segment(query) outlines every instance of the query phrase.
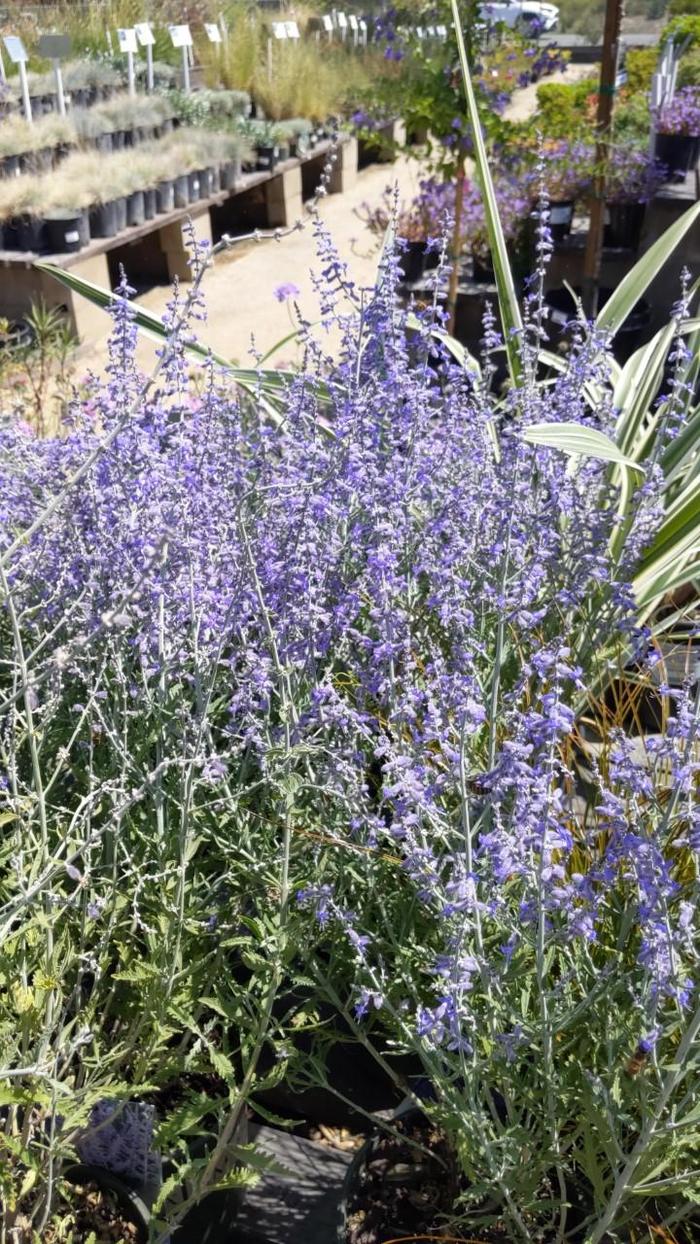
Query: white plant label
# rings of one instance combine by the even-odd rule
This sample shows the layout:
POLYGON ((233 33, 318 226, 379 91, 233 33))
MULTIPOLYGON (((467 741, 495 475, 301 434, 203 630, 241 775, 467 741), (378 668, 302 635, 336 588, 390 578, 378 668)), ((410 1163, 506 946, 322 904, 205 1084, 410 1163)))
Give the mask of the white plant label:
POLYGON ((332 33, 333 29, 333 24, 332 17, 329 14, 323 15, 323 24, 324 30, 328 33, 332 33))
POLYGON ((204 26, 205 31, 210 42, 214 44, 220 44, 222 40, 221 32, 217 23, 205 23, 204 26))
POLYGON ((15 64, 25 64, 28 59, 28 57, 21 38, 17 36, 3 36, 3 42, 11 61, 15 64))
POLYGON ((139 44, 143 47, 150 47, 154 45, 155 39, 151 26, 149 22, 143 22, 135 24, 134 28, 139 44))
POLYGON ((350 14, 348 19, 350 27, 353 31, 357 31, 359 29, 358 20, 354 14, 350 14))
POLYGON ((135 54, 138 50, 138 46, 136 32, 134 28, 119 28, 117 31, 117 37, 120 51, 125 54, 135 54))
POLYGON ((274 36, 278 39, 285 40, 287 37, 287 30, 285 22, 274 22, 272 27, 274 36))
POLYGON ((347 15, 343 12, 337 12, 337 24, 340 29, 346 29, 348 25, 347 15))
POLYGON ((284 23, 286 30, 286 34, 288 38, 296 39, 300 38, 300 33, 296 21, 288 21, 284 23))
POLYGON ((173 47, 178 48, 187 48, 192 46, 192 37, 189 25, 182 24, 180 25, 171 25, 168 29, 173 47))

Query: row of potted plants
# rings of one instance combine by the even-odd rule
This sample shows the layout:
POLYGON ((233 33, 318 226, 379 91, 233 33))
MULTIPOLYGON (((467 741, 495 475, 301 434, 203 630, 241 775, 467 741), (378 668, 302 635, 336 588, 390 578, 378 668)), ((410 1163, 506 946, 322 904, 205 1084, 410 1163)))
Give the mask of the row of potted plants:
POLYGON ((91 152, 69 156, 51 177, 22 176, 0 184, 0 221, 5 249, 58 252, 79 250, 93 237, 108 237, 161 213, 180 208, 223 189, 233 189, 240 176, 243 160, 251 161, 252 153, 240 135, 206 134, 182 129, 162 141, 145 143, 137 150, 112 154, 97 162, 91 152))
POLYGON ((30 125, 20 115, 5 119, 0 130, 0 177, 15 176, 24 171, 41 171, 49 169, 77 147, 91 146, 103 153, 162 136, 173 128, 174 108, 165 96, 133 97, 123 94, 114 96, 111 100, 93 107, 73 110, 64 118, 53 112, 30 125))

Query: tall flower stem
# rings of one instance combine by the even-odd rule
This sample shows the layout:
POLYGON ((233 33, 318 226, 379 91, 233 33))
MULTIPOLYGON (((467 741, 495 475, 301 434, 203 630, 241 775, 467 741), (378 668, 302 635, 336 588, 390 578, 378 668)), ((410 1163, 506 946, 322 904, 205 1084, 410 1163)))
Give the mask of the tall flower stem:
POLYGON ((460 147, 460 157, 456 177, 455 214, 451 243, 451 266, 447 306, 448 316, 448 329, 450 334, 454 335, 456 323, 456 313, 460 258, 462 247, 462 215, 464 199, 466 176, 465 163, 463 151, 460 147))

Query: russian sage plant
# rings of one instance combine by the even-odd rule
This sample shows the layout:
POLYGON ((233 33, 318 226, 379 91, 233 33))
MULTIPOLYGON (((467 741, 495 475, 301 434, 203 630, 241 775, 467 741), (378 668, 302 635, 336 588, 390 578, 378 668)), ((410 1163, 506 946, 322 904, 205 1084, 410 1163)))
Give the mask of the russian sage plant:
MULTIPOLYGON (((125 281, 117 292, 109 375, 74 402, 62 437, 42 440, 17 422, 1 429, 2 591, 0 943, 5 1239, 34 1240, 51 1218, 53 1192, 101 1102, 155 1104, 155 1147, 175 1160, 158 1200, 152 1238, 162 1241, 201 1195, 244 1179, 261 1158, 239 1144, 243 1106, 284 1071, 289 1033, 278 999, 295 982, 332 1001, 391 1074, 391 1050, 417 1053, 432 1085, 426 1108, 450 1140, 461 1179, 454 1224, 529 1240, 583 1236, 593 1244, 650 1214, 671 1225, 693 1212, 699 1011, 693 987, 697 950, 696 704, 689 688, 678 691, 667 732, 638 754, 624 734, 606 732, 592 752, 583 727, 611 670, 653 659, 651 635, 630 585, 667 506, 663 451, 683 436, 689 388, 674 380, 655 429, 657 449, 643 473, 612 444, 617 420, 605 330, 579 330, 569 357, 540 379, 541 281, 526 299, 514 386, 498 397, 492 384, 501 343, 493 315, 486 316, 481 366, 445 338, 438 306, 404 314, 397 305, 398 258, 387 247, 375 289, 357 289, 318 221, 320 329, 300 323, 303 366, 279 381, 274 410, 253 371, 242 391, 211 357, 193 372, 188 361, 208 251, 197 252, 192 292, 172 299, 157 374, 147 381, 134 366, 135 316, 125 281), (593 443, 607 453, 571 458, 535 437, 544 425, 593 443), (333 358, 323 344, 330 329, 343 348, 333 358)), ((670 330, 681 356, 686 310, 670 330)), ((537 248, 544 259, 550 244, 542 224, 537 248)))

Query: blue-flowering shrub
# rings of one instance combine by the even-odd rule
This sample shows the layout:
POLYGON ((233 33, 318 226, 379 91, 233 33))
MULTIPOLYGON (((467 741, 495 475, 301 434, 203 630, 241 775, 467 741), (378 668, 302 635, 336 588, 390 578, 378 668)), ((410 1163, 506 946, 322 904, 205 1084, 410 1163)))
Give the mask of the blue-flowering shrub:
MULTIPOLYGON (((505 1223, 506 1238, 565 1238, 568 1193, 582 1188, 594 1244, 669 1195, 669 1218, 686 1214, 693 1196, 699 1005, 693 988, 697 951, 696 704, 679 692, 670 726, 640 760, 625 736, 607 733, 592 754, 581 725, 610 669, 649 658, 629 581, 661 518, 661 466, 652 463, 629 490, 620 542, 620 487, 608 463, 527 443, 526 429, 543 420, 612 431, 615 421, 604 336, 579 330, 570 358, 541 382, 536 365, 541 301, 535 288, 522 344, 523 385, 494 397, 497 332, 487 316, 483 368, 454 358, 431 307, 409 319, 397 308, 397 259, 387 251, 376 290, 358 291, 319 226, 321 330, 301 326, 304 366, 286 381, 277 410, 239 393, 211 360, 193 378, 186 358, 191 324, 176 296, 157 376, 148 383, 137 373, 127 286, 119 290, 108 378, 75 404, 61 438, 40 440, 21 424, 3 426, 0 442, 2 688, 1 692, 0 1029, 22 1149, 8 1148, 4 1194, 16 1224, 33 1190, 22 1182, 27 1163, 54 1177, 100 1098, 155 1101, 157 1149, 175 1152, 176 1174, 162 1194, 154 1238, 164 1239, 174 1184, 185 1182, 185 1204, 234 1178, 247 1153, 229 1146, 267 1044, 279 1055, 271 1079, 285 1074, 285 1027, 273 1005, 281 988, 301 975, 358 1025, 379 1019, 389 1047, 418 1052, 436 1095, 426 1107, 446 1133, 462 1174, 454 1230, 505 1223), (187 1138, 203 1119, 212 1139, 208 1157, 192 1160, 187 1138), (335 361, 323 346, 331 328, 343 344, 335 361), (218 1091, 200 1090, 200 1073, 217 1076, 218 1091), (639 1052, 643 1075, 625 1069, 639 1052)), ((672 400, 657 430, 659 454, 682 418, 672 400)), ((51 1201, 41 1191, 35 1221, 48 1221, 51 1201)))

